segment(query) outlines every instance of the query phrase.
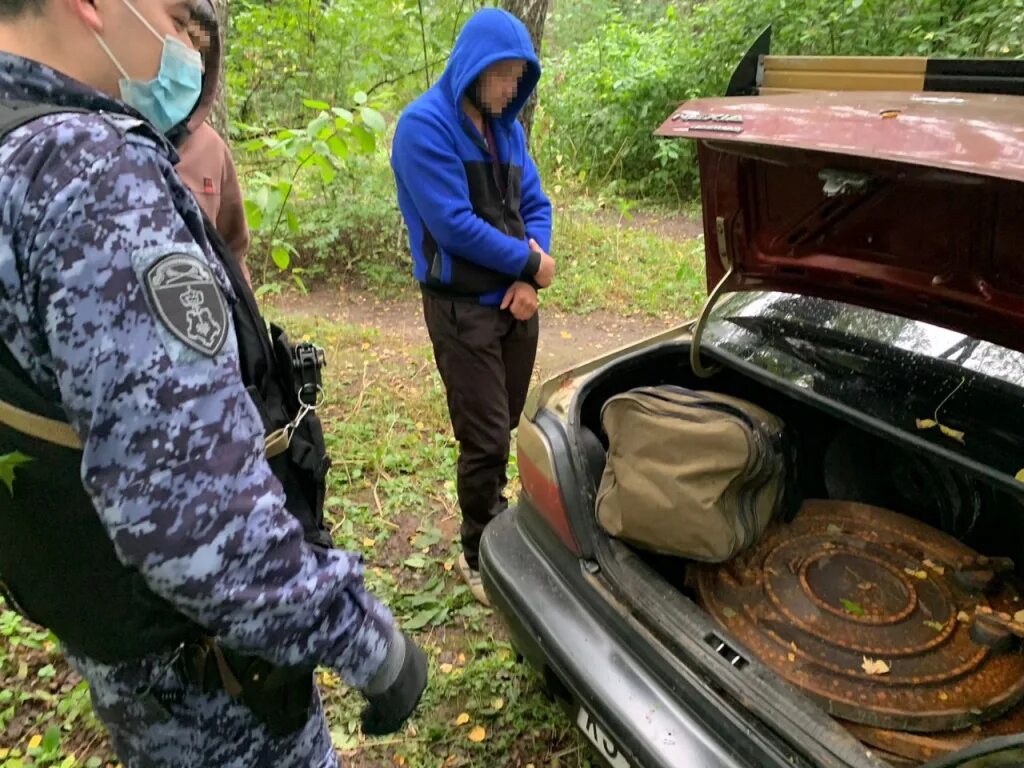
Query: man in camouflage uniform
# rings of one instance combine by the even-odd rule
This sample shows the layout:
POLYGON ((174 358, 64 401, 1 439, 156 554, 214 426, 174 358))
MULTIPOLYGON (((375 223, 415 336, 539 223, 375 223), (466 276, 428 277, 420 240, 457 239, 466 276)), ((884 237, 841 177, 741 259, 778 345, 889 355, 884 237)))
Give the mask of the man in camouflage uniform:
MULTIPOLYGON (((365 590, 359 556, 309 544, 285 505, 285 496, 265 457, 260 414, 240 378, 239 352, 228 308, 240 300, 210 245, 196 201, 174 173, 175 152, 161 134, 115 96, 126 94, 123 79, 146 83, 164 66, 169 38, 188 45, 189 4, 183 0, 0 0, 0 101, 46 103, 76 111, 45 115, 9 132, 0 144, 0 351, 15 362, 32 387, 59 406, 81 444, 80 480, 122 565, 141 576, 146 588, 227 648, 284 666, 327 665, 367 698, 363 730, 373 733, 398 729, 415 707, 426 683, 425 656, 394 625, 390 611, 365 590), (178 309, 161 300, 156 275, 193 280, 178 309), (202 302, 201 316, 189 312, 202 302)), ((68 647, 68 658, 90 684, 96 712, 109 729, 115 749, 126 766, 333 767, 337 762, 315 688, 306 724, 284 735, 273 733, 237 696, 195 684, 179 673, 178 650, 130 660, 103 662, 68 647)), ((31 463, 15 479, 13 505, 30 476, 31 463)), ((50 509, 33 509, 45 529, 50 509)))

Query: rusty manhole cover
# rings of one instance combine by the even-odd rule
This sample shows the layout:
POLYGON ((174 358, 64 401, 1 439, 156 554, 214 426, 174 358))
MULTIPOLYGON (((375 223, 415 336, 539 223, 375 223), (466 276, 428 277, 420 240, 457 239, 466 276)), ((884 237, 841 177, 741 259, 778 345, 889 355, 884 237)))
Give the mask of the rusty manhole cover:
POLYGON ((927 733, 962 729, 999 717, 1024 698, 1024 658, 1016 638, 1024 632, 1009 616, 1024 603, 1015 604, 1016 591, 1002 576, 1013 564, 987 559, 942 532, 891 511, 851 502, 808 501, 792 523, 773 527, 756 547, 725 565, 697 565, 698 590, 703 607, 758 657, 837 717, 878 728, 927 733), (996 627, 974 627, 975 610, 989 612, 980 618, 996 627))

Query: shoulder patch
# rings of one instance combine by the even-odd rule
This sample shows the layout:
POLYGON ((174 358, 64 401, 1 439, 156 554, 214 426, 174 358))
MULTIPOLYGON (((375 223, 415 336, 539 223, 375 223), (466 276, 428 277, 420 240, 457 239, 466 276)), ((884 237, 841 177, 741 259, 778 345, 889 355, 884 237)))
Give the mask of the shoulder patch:
POLYGON ((208 266, 194 256, 186 253, 172 253, 158 260, 145 271, 143 280, 153 308, 162 324, 178 339, 191 349, 211 357, 219 353, 227 337, 228 319, 226 302, 208 266))

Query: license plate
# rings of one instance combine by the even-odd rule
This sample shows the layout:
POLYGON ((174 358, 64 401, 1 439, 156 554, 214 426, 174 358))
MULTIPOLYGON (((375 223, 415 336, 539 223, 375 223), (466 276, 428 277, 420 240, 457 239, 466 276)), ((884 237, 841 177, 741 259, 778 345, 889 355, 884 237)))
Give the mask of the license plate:
POLYGON ((577 718, 577 725, 608 763, 614 768, 632 768, 630 763, 621 753, 612 740, 608 737, 595 719, 581 706, 577 718))

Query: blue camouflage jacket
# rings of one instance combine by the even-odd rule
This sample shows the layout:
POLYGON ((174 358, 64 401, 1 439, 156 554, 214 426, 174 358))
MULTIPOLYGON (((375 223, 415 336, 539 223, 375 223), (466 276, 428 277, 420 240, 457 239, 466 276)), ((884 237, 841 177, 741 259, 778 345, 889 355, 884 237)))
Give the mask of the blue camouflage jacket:
POLYGON ((235 337, 231 331, 215 353, 201 354, 181 341, 155 313, 141 281, 146 269, 170 254, 191 255, 209 268, 229 304, 236 298, 205 237, 199 207, 173 169, 177 158, 171 145, 124 105, 36 62, 0 52, 0 99, 45 102, 89 111, 45 116, 10 133, 0 146, 0 338, 39 390, 60 403, 84 447, 80 478, 122 561, 142 574, 149 588, 231 647, 283 665, 318 663, 334 668, 350 685, 364 686, 384 660, 394 631, 390 612, 364 589, 362 559, 355 554, 315 549, 304 542, 300 525, 285 511, 283 491, 265 460, 260 416, 241 382, 235 337))

